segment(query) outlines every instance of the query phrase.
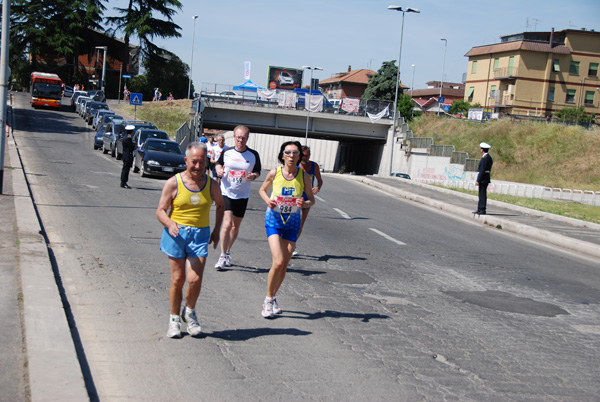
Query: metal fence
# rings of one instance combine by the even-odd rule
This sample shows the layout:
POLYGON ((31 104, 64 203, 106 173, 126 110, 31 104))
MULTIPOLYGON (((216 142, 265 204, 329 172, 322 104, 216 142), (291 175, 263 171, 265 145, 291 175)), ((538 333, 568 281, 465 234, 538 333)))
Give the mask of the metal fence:
POLYGON ((454 145, 431 145, 429 155, 432 156, 452 157, 453 153, 455 152, 455 148, 454 145))
MULTIPOLYGON (((295 110, 305 110, 304 99, 304 95, 288 90, 276 89, 273 97, 269 99, 260 96, 258 91, 243 89, 238 89, 234 90, 232 85, 209 83, 202 83, 201 91, 198 95, 209 105, 213 102, 220 102, 234 104, 240 104, 259 107, 279 107, 279 99, 284 97, 284 95, 294 94, 296 97, 295 110)), ((341 104, 337 102, 333 103, 327 97, 323 105, 322 113, 329 113, 354 116, 361 116, 376 115, 387 109, 388 113, 383 117, 393 119, 393 101, 372 99, 367 99, 351 98, 347 97, 346 99, 359 100, 358 107, 355 111, 347 111, 342 102, 341 104)))

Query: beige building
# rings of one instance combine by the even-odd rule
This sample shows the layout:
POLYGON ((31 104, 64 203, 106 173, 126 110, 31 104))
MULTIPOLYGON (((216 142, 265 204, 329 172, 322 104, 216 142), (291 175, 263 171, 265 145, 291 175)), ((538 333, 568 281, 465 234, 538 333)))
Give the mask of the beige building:
POLYGON ((588 114, 600 114, 600 78, 598 74, 600 59, 600 32, 568 29, 555 32, 527 32, 500 37, 501 42, 496 44, 474 47, 465 55, 469 58, 464 100, 472 104, 476 103, 500 113, 544 117, 564 108, 576 108, 582 105, 588 114))

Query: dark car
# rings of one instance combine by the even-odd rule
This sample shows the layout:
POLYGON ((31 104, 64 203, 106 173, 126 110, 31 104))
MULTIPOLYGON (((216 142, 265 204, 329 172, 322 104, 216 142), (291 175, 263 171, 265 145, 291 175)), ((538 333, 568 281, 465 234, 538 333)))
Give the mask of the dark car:
POLYGON ((92 120, 98 110, 109 110, 109 106, 106 103, 93 101, 88 103, 86 106, 86 111, 84 117, 84 118, 88 125, 92 125, 92 120))
POLYGON ((113 118, 111 122, 107 123, 103 137, 103 143, 102 148, 104 154, 109 153, 114 157, 116 153, 116 145, 117 135, 119 127, 124 120, 120 119, 113 118))
POLYGON ((107 114, 115 114, 115 112, 107 109, 98 109, 92 119, 92 128, 95 129, 105 122, 103 121, 102 117, 107 114))
POLYGON ((95 101, 102 102, 106 102, 106 98, 105 93, 101 90, 89 90, 88 93, 91 98, 95 101))
POLYGON ((148 139, 139 151, 142 156, 139 160, 139 165, 134 164, 133 168, 135 173, 139 172, 141 177, 150 176, 154 176, 169 177, 177 173, 183 172, 186 168, 184 152, 176 141, 168 140, 148 139))
POLYGON ((406 179, 410 180, 411 178, 408 174, 404 173, 393 173, 393 176, 398 177, 405 179, 406 179))
POLYGON ((105 123, 101 125, 100 125, 95 135, 94 140, 94 150, 96 150, 102 148, 103 144, 103 136, 106 131, 106 128, 107 124, 105 123))
POLYGON ((154 122, 134 120, 136 121, 126 120, 122 121, 117 129, 116 141, 114 146, 116 159, 119 160, 122 158, 123 150, 122 142, 125 137, 125 127, 129 125, 133 125, 134 127, 133 132, 140 128, 149 128, 156 129, 154 122))
POLYGON ((135 166, 140 166, 143 158, 143 144, 149 139, 159 139, 170 140, 170 136, 164 131, 156 129, 140 128, 134 132, 133 139, 134 144, 135 148, 133 165, 136 173, 135 166))

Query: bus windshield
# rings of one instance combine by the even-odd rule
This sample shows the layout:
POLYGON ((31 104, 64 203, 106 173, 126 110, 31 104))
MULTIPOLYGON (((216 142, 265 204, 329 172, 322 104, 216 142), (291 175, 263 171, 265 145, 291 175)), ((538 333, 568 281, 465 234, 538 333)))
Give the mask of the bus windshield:
POLYGON ((62 86, 58 84, 54 84, 39 82, 34 82, 32 88, 32 96, 49 99, 61 99, 62 95, 62 86))

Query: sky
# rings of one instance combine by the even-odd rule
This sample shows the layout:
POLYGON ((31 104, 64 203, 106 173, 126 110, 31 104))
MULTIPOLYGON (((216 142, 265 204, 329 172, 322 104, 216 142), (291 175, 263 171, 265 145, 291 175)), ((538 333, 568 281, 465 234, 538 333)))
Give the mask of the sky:
MULTIPOLYGON (((402 84, 422 90, 428 81, 440 81, 443 72, 443 81, 460 83, 467 70, 468 59, 464 55, 473 47, 500 42, 500 36, 528 31, 543 31, 584 28, 600 32, 600 0, 513 0, 493 1, 469 0, 455 1, 427 0, 305 0, 301 2, 262 0, 227 0, 215 1, 181 0, 183 7, 172 20, 181 27, 181 38, 155 39, 156 44, 174 53, 192 68, 192 77, 196 91, 204 84, 238 85, 244 82, 244 62, 251 62, 251 80, 258 85, 266 86, 269 65, 296 68, 307 66, 321 67, 323 71, 314 71, 313 77, 323 80, 348 70, 366 68, 377 71, 385 61, 398 60, 402 35, 400 70, 402 84), (405 13, 402 31, 402 12, 387 10, 390 4, 419 9, 420 13, 405 13), (194 15, 198 15, 194 34, 194 15)), ((125 0, 109 0, 105 15, 115 15, 111 7, 124 5, 125 0)), ((306 70, 303 84, 308 85, 310 74, 306 70)))

